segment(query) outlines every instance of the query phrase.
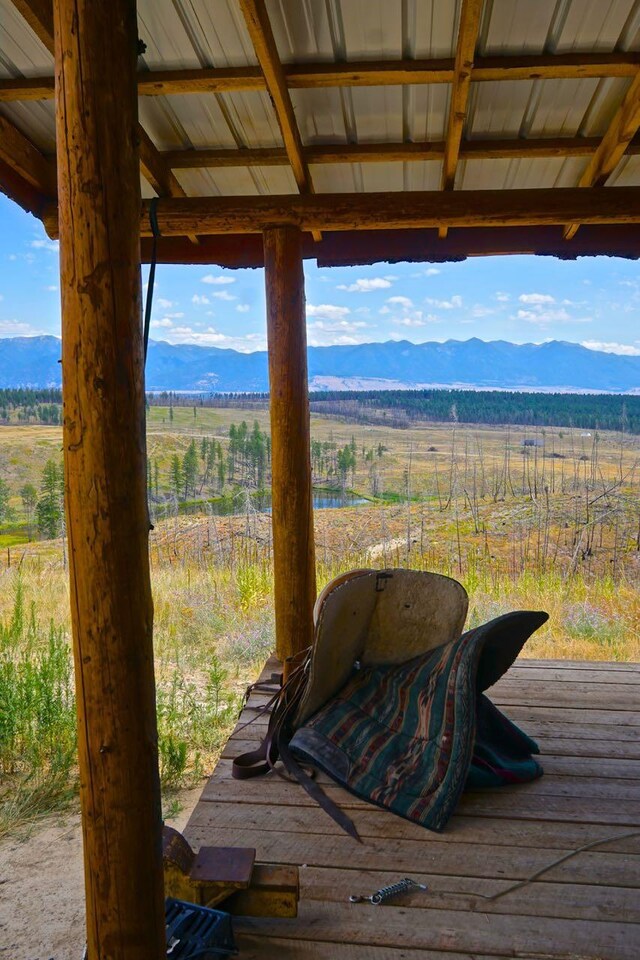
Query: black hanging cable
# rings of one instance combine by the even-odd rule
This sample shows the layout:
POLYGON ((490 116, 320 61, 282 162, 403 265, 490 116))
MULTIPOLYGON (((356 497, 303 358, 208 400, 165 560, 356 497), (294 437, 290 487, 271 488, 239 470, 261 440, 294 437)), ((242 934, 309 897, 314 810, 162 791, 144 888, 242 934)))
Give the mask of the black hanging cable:
POLYGON ((158 198, 154 197, 150 202, 149 207, 149 218, 152 234, 152 251, 145 306, 143 339, 144 347, 144 360, 146 365, 152 308, 154 286, 157 258, 157 241, 161 234, 158 226, 157 217, 157 210, 158 198))

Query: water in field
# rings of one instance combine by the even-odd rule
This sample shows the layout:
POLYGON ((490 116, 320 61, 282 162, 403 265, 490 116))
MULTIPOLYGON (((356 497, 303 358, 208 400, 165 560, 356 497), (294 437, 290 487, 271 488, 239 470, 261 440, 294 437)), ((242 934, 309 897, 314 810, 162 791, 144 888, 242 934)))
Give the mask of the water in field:
MULTIPOLYGON (((249 512, 271 513, 271 495, 267 492, 258 494, 248 494, 244 493, 226 496, 207 501, 193 502, 180 505, 180 513, 191 514, 198 514, 205 513, 215 516, 225 516, 242 515, 249 512)), ((368 499, 346 492, 331 490, 315 490, 313 497, 313 509, 340 508, 368 503, 368 499)))

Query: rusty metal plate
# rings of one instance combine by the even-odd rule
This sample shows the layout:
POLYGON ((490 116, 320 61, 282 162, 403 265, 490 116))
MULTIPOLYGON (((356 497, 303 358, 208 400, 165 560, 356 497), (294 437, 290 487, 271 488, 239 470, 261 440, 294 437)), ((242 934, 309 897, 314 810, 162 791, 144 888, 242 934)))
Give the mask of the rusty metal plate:
POLYGON ((253 848, 221 847, 201 847, 190 872, 190 877, 193 882, 200 884, 213 884, 242 889, 248 887, 251 879, 257 851, 253 848))

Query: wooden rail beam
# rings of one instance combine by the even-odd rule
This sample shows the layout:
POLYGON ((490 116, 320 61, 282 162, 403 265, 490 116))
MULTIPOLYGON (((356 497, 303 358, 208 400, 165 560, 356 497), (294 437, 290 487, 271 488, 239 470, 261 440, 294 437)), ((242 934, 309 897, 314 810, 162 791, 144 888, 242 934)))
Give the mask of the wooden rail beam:
POLYGON ((62 306, 63 438, 71 612, 77 697, 80 788, 84 849, 88 956, 92 960, 159 960, 166 956, 153 644, 153 616, 148 553, 148 519, 146 493, 145 408, 138 227, 141 201, 136 131, 137 101, 135 81, 137 29, 135 0, 54 0, 56 92, 56 130, 59 147, 60 261, 62 306))
MULTIPOLYGON (((160 196, 185 197, 186 193, 165 163, 161 155, 142 126, 138 124, 139 143, 143 173, 160 196)), ((53 0, 10 0, 50 53, 54 55, 53 12, 53 0)), ((191 240, 197 244, 197 236, 190 235, 191 240)))
MULTIPOLYGON (((425 141, 420 142, 351 144, 326 144, 304 148, 304 156, 307 164, 443 161, 445 149, 445 141, 425 141)), ((519 138, 504 140, 481 140, 461 141, 459 159, 500 159, 592 156, 601 143, 600 137, 565 137, 561 138, 519 138)), ((289 161, 284 148, 261 148, 217 149, 195 149, 163 152, 162 156, 168 166, 173 169, 222 168, 234 167, 287 165, 289 161)), ((640 140, 631 143, 627 152, 637 154, 640 150, 640 140)))
MULTIPOLYGON (((445 150, 442 174, 442 190, 453 190, 464 126, 466 121, 468 102, 471 84, 471 75, 484 4, 484 0, 462 0, 455 61, 453 84, 451 92, 445 150)), ((446 237, 447 227, 443 225, 439 231, 439 237, 446 237)))
POLYGON ((15 125, 0 113, 0 158, 19 176, 45 197, 53 198, 56 194, 56 174, 55 167, 15 125))
MULTIPOLYGON (((286 151, 300 194, 314 194, 314 187, 303 154, 303 149, 283 68, 280 60, 264 0, 239 0, 249 35, 259 62, 281 131, 286 151)), ((316 231, 315 239, 322 239, 316 231)))
POLYGON ((313 610, 316 594, 316 578, 313 521, 305 302, 301 233, 295 226, 270 227, 264 234, 264 255, 266 294, 272 454, 272 510, 276 653, 283 662, 311 645, 313 638, 313 610))
POLYGON ((51 199, 40 192, 24 179, 10 166, 0 159, 0 191, 24 210, 40 219, 51 199))
MULTIPOLYGON (((288 89, 436 84, 452 83, 454 78, 454 59, 419 60, 404 59, 396 61, 353 61, 333 63, 282 64, 288 89)), ((472 83, 516 80, 557 79, 588 79, 604 77, 634 78, 640 69, 640 54, 633 52, 622 53, 537 55, 477 57, 471 70, 472 83)), ((261 68, 253 66, 142 71, 138 73, 138 93, 142 96, 155 96, 198 93, 221 93, 267 89, 261 68)), ((0 79, 0 101, 53 99, 53 76, 52 77, 0 79)), ((27 10, 30 4, 24 0, 15 0, 16 7, 27 10)))
MULTIPOLYGON (((304 231, 347 231, 438 228, 443 225, 450 227, 496 227, 562 224, 570 222, 631 224, 640 223, 640 187, 601 188, 587 191, 577 187, 521 190, 404 192, 222 197, 197 197, 159 200, 157 207, 157 217, 161 234, 166 237, 187 235, 197 230, 200 235, 261 233, 274 224, 295 226, 304 231)), ((43 221, 50 237, 58 236, 57 208, 50 206, 44 213, 43 221)), ((143 202, 140 224, 141 236, 149 236, 148 202, 143 202)))
MULTIPOLYGON (((579 187, 596 187, 603 186, 622 158, 640 128, 640 73, 633 81, 614 116, 599 146, 579 181, 579 187)), ((564 235, 565 239, 572 239, 579 227, 578 221, 565 226, 564 235)))

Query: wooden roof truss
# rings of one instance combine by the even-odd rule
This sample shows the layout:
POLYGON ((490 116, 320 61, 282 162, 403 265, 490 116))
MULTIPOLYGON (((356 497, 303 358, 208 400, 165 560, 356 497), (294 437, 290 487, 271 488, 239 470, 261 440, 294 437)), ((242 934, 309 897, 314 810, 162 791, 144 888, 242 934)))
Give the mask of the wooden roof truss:
MULTIPOLYGON (((455 58, 424 60, 379 60, 333 63, 281 63, 264 0, 239 0, 239 4, 259 66, 143 71, 138 74, 138 95, 144 97, 249 91, 268 91, 282 136, 283 147, 222 149, 217 147, 160 151, 141 125, 139 129, 141 172, 168 209, 170 200, 188 199, 175 171, 203 168, 290 166, 301 197, 315 194, 311 171, 315 165, 426 162, 441 163, 441 192, 454 193, 460 161, 472 159, 529 159, 563 157, 589 157, 589 162, 576 187, 603 187, 624 157, 640 153, 640 53, 625 51, 482 57, 475 55, 485 6, 483 0, 462 0, 455 58), (452 88, 445 140, 303 145, 289 91, 299 88, 448 84, 452 88), (632 80, 603 137, 465 138, 465 132, 471 86, 495 81, 589 79, 624 78, 632 80)), ((52 222, 51 203, 56 201, 55 158, 45 155, 9 120, 0 114, 0 186, 27 210, 52 222)), ((626 241, 609 248, 610 233, 593 226, 580 243, 571 243, 581 224, 591 222, 587 216, 567 221, 541 243, 532 233, 528 241, 523 237, 514 252, 550 252, 564 256, 608 251, 640 256, 640 247, 626 241)), ((53 76, 0 79, 0 103, 51 99, 55 94, 53 76)), ((214 254, 229 265, 241 265, 231 243, 226 259, 221 238, 216 245, 197 243, 197 234, 192 231, 188 248, 178 243, 160 243, 160 259, 203 261, 214 254)), ((53 53, 52 0, 10 0, 48 50, 53 53)), ((437 259, 483 252, 486 246, 470 235, 466 244, 446 238, 456 216, 437 225, 441 244, 428 243, 429 256, 437 259)), ((311 228, 317 256, 327 262, 344 262, 334 254, 336 241, 321 234, 332 230, 320 220, 311 228)), ((531 226, 541 224, 535 213, 541 190, 530 190, 531 226)), ((388 250, 390 260, 411 252, 408 243, 388 250)), ((353 232, 372 229, 365 220, 352 226, 353 232)), ((367 260, 362 237, 356 262, 367 260)), ((245 255, 243 263, 259 263, 260 255, 245 255)), ((351 195, 358 209, 366 202, 359 193, 351 195)), ((475 192, 467 191, 470 210, 476 205, 475 192)), ((403 227, 418 229, 410 217, 403 227)), ((306 255, 314 255, 314 246, 306 244, 306 255)), ((211 235, 209 224, 200 232, 211 235)), ((619 217, 606 224, 623 223, 619 217)))

